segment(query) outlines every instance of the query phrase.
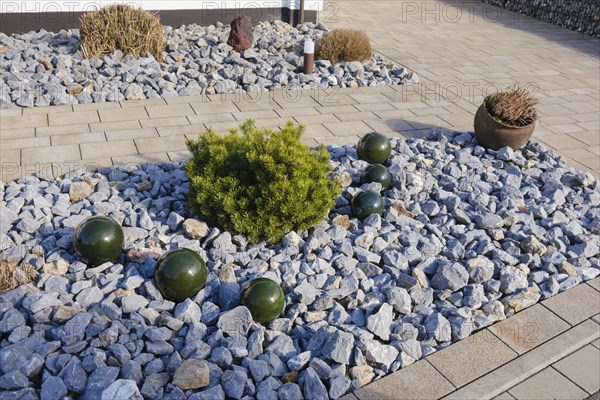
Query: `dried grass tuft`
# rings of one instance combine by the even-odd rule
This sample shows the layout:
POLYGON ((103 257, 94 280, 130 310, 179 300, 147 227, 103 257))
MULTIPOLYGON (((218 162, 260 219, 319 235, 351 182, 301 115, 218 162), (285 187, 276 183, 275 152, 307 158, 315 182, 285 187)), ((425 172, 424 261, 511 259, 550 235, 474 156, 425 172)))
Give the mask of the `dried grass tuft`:
POLYGON ((124 54, 131 54, 137 57, 145 56, 149 54, 162 61, 165 44, 163 27, 158 16, 148 11, 122 4, 113 4, 91 12, 84 13, 80 22, 80 30, 83 52, 86 57, 100 57, 120 49, 124 54))
POLYGON ((536 106, 538 102, 532 95, 524 89, 517 86, 507 91, 494 93, 485 98, 485 107, 489 113, 500 121, 511 126, 526 126, 534 122, 537 118, 536 106))
POLYGON ((37 276, 37 272, 31 265, 27 264, 18 265, 15 263, 10 262, 6 260, 0 260, 0 293, 13 289, 21 285, 29 283, 35 280, 37 276))
POLYGON ((354 29, 336 28, 324 35, 316 41, 316 55, 318 59, 324 59, 329 60, 332 64, 336 64, 340 62, 344 62, 357 61, 361 62, 371 58, 373 51, 368 37, 364 32, 354 29))

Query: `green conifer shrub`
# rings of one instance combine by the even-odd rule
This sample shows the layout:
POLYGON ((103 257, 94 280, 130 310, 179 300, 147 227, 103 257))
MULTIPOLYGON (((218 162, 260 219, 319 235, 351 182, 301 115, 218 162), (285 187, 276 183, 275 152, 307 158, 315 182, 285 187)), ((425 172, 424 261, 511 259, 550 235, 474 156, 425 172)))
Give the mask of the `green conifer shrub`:
POLYGON ((325 218, 341 191, 340 183, 330 178, 329 152, 322 146, 316 149, 311 149, 300 141, 304 127, 290 122, 280 131, 257 129, 253 120, 248 120, 240 126, 241 134, 234 128, 226 136, 219 136, 212 129, 202 133, 197 140, 187 140, 187 146, 193 156, 185 165, 185 171, 190 181, 188 197, 191 208, 206 221, 234 233, 243 234, 252 242, 266 240, 273 243, 278 241, 290 230, 307 229, 325 218))

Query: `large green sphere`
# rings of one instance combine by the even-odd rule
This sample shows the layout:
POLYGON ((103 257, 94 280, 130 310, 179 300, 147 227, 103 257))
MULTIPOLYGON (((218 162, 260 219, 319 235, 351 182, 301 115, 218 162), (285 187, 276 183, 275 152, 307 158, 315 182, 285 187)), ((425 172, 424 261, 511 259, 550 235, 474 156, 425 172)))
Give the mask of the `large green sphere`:
POLYGON ((371 132, 361 138, 357 145, 357 153, 359 158, 372 164, 382 164, 386 162, 391 154, 391 146, 389 140, 385 135, 375 132, 371 132))
POLYGON ((377 182, 381 184, 383 190, 388 189, 391 183, 391 175, 387 168, 380 164, 373 164, 366 168, 363 174, 362 178, 362 182, 365 183, 377 182))
POLYGON ((269 322, 277 318, 283 309, 285 304, 284 294, 281 286, 272 280, 267 278, 258 278, 253 280, 244 287, 241 294, 241 304, 247 307, 250 311, 255 321, 260 323, 269 322))
POLYGON ((182 248, 169 251, 162 255, 157 262, 155 269, 154 278, 156 284, 160 291, 166 299, 176 302, 180 302, 188 298, 193 296, 205 286, 207 275, 207 267, 201 257, 195 252, 186 248, 182 248))
POLYGON ((95 216, 87 219, 80 223, 75 231, 73 241, 75 250, 82 261, 91 266, 96 266, 108 262, 113 262, 117 260, 124 246, 124 235, 121 226, 114 220, 104 216, 95 216))
POLYGON ((379 193, 372 191, 368 190, 359 193, 353 197, 351 204, 352 209, 354 216, 358 217, 359 219, 363 219, 372 214, 376 213, 382 216, 384 207, 383 205, 383 201, 379 193))

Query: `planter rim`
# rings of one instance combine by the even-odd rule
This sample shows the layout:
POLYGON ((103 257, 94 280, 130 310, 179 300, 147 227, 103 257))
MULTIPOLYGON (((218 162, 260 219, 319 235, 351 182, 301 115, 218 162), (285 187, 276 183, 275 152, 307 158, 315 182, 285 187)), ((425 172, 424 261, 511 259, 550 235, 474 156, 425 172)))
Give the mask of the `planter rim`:
POLYGON ((515 126, 507 124, 503 122, 499 121, 491 115, 487 109, 486 104, 487 99, 492 95, 487 95, 484 99, 481 105, 481 107, 485 113, 489 116, 492 123, 496 124, 502 127, 507 128, 516 129, 529 127, 537 122, 537 119, 534 119, 530 124, 522 126, 515 126))

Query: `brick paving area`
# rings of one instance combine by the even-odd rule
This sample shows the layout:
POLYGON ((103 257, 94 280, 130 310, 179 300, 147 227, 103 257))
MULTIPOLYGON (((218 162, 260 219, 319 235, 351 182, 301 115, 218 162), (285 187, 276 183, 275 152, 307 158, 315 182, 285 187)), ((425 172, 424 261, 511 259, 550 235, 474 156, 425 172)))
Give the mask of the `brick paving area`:
MULTIPOLYGON (((355 143, 359 136, 374 129, 393 136, 420 137, 434 127, 472 131, 473 116, 486 93, 518 83, 537 91, 540 120, 533 137, 565 157, 570 165, 600 177, 600 40, 474 1, 423 1, 379 0, 375 1, 327 0, 319 19, 333 27, 354 27, 367 31, 377 52, 417 73, 421 80, 419 85, 393 87, 265 93, 258 95, 205 96, 11 110, 0 110, 0 145, 1 179, 7 181, 38 172, 57 177, 73 168, 187 159, 185 140, 210 127, 223 132, 249 117, 256 119, 259 126, 277 128, 290 119, 307 125, 304 141, 309 145, 355 143)), ((509 399, 544 398, 584 398, 600 389, 600 279, 595 279, 532 307, 350 395, 346 399, 488 398, 509 399)))

